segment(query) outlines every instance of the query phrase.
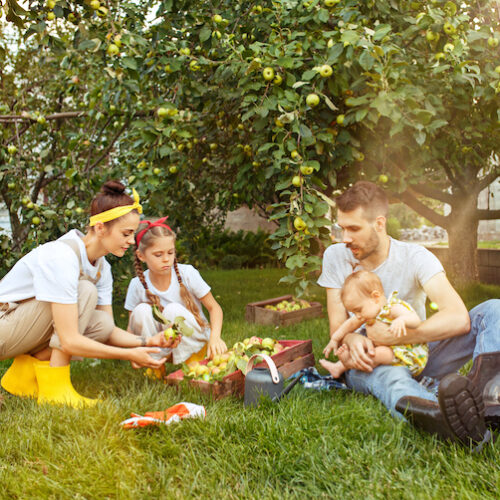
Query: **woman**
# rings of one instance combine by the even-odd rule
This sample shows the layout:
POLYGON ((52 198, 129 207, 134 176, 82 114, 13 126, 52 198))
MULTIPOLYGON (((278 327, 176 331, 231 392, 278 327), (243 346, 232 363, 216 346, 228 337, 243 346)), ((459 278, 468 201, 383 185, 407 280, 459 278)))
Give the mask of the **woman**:
POLYGON ((91 204, 89 229, 86 234, 72 230, 57 240, 41 245, 19 260, 0 283, 0 360, 14 357, 14 361, 1 380, 2 387, 12 394, 37 398, 38 402, 61 403, 76 407, 93 405, 98 401, 82 397, 76 392, 70 381, 70 361, 72 356, 130 360, 134 367, 158 368, 166 361, 153 359, 149 354, 159 352, 158 347, 175 347, 179 341, 166 341, 162 333, 148 339, 139 337, 115 326, 112 311, 112 278, 110 266, 104 257, 108 252, 120 258, 134 241, 134 233, 138 226, 142 210, 136 191, 133 199, 124 192, 124 186, 115 180, 105 183, 91 204))

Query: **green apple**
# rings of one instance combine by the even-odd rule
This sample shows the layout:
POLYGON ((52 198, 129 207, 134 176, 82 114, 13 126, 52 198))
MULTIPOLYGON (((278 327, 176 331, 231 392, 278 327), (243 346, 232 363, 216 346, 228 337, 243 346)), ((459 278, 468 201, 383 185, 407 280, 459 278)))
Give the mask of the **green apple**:
POLYGON ((175 330, 171 327, 168 327, 170 328, 165 329, 163 333, 166 340, 175 339, 177 336, 177 334, 175 330))
POLYGON ((79 207, 78 206, 75 210, 76 213, 80 215, 81 214, 84 212, 83 208, 79 207))
POLYGON ((274 348, 275 342, 273 339, 269 338, 264 338, 261 343, 262 347, 266 349, 271 350, 274 348))
POLYGON ((90 3, 90 7, 94 10, 98 10, 101 5, 99 1, 100 0, 92 0, 90 3))
POLYGON ((326 78, 332 75, 333 74, 333 70, 331 66, 327 64, 325 64, 321 66, 319 70, 320 75, 324 78, 326 78))
POLYGON ((16 146, 11 144, 7 148, 8 153, 11 155, 13 155, 17 153, 17 148, 16 146))
POLYGON ((446 43, 443 48, 443 51, 448 53, 453 51, 455 47, 454 46, 452 43, 446 43))
POLYGON ((263 69, 262 73, 263 77, 266 81, 270 81, 274 79, 275 75, 274 69, 271 67, 267 67, 263 69))
POLYGON ((191 54, 191 50, 187 47, 183 48, 182 48, 179 50, 180 54, 188 56, 191 54))
POLYGON ((283 81, 283 79, 281 75, 277 74, 274 79, 273 82, 274 84, 280 86, 283 81))
POLYGON ((336 123, 341 126, 343 125, 345 119, 345 115, 343 114, 341 114, 336 117, 336 123))
POLYGON ((455 15, 457 10, 457 7, 455 3, 451 1, 447 1, 444 6, 443 9, 450 17, 455 15))
POLYGON ((34 216, 31 221, 32 221, 32 224, 37 225, 41 224, 39 223, 41 222, 39 217, 38 216, 34 216))
POLYGON ((431 310, 436 311, 439 309, 438 305, 434 302, 430 302, 429 306, 431 310))
POLYGON ((387 183, 388 181, 389 180, 387 175, 383 174, 381 174, 378 178, 379 182, 383 183, 387 183))
POLYGON ((455 33, 456 31, 455 27, 452 24, 448 22, 443 25, 443 30, 446 34, 451 35, 455 33))
POLYGON ((445 58, 445 56, 444 52, 439 52, 435 54, 434 58, 439 61, 441 59, 445 58))
POLYGON ((300 187, 303 183, 303 179, 298 175, 297 175, 292 178, 292 185, 296 187, 300 187))
POLYGON ((305 230, 307 227, 307 225, 301 217, 295 217, 294 222, 294 226, 296 230, 301 231, 305 230))
POLYGON ((318 95, 314 93, 310 93, 306 98, 306 102, 310 107, 314 107, 318 105, 320 101, 320 99, 318 95))
POLYGON ((304 175, 310 175, 314 172, 314 168, 312 166, 306 165, 302 165, 300 168, 301 173, 304 175))
POLYGON ((98 16, 103 18, 103 17, 107 16, 108 12, 108 10, 106 7, 102 6, 98 9, 97 8, 96 13, 98 16))
POLYGON ((433 31, 429 30, 426 33, 426 37, 427 41, 431 42, 435 40, 436 40, 436 35, 433 31))
POLYGON ((488 40, 488 44, 491 48, 495 48, 499 45, 499 41, 498 39, 494 37, 490 37, 488 40))
POLYGON ((16 185, 16 183, 14 182, 9 182, 7 185, 8 189, 15 189, 16 185))
POLYGON ((56 4, 55 0, 47 0, 46 5, 46 6, 48 9, 52 9, 54 8, 56 4))
POLYGON ((299 159, 300 157, 300 155, 297 150, 293 150, 291 153, 291 158, 295 160, 295 159, 299 159))
POLYGON ((55 18, 55 14, 52 12, 48 12, 47 15, 47 20, 50 21, 54 20, 55 18))
POLYGON ((498 74, 500 74, 500 65, 496 66, 494 71, 498 74))
POLYGON ((157 167, 156 166, 153 170, 153 172, 155 175, 159 175, 161 173, 161 169, 157 167))
POLYGON ((169 172, 173 174, 177 173, 178 169, 177 166, 173 165, 169 167, 169 172))
POLYGON ((222 23, 223 19, 221 15, 219 14, 215 14, 212 18, 213 21, 218 24, 221 23, 222 23))
POLYGON ((109 56, 114 56, 118 54, 119 52, 119 48, 116 44, 112 43, 110 44, 109 44, 106 51, 109 56))
POLYGON ((324 0, 324 5, 327 7, 332 7, 337 4, 340 3, 340 0, 324 0))
POLYGON ((168 109, 163 107, 161 107, 157 109, 157 113, 156 111, 158 117, 163 118, 170 115, 168 114, 170 114, 168 109))

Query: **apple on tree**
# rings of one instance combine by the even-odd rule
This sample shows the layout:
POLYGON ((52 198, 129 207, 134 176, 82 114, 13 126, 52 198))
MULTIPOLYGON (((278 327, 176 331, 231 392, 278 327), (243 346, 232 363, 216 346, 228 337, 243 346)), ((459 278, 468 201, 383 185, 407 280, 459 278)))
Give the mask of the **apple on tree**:
POLYGON ((262 73, 263 77, 266 81, 270 81, 274 79, 275 75, 274 69, 271 67, 267 67, 263 69, 262 73))
POLYGON ((306 98, 306 102, 310 107, 314 107, 318 105, 320 101, 320 99, 318 95, 314 93, 310 93, 306 98))

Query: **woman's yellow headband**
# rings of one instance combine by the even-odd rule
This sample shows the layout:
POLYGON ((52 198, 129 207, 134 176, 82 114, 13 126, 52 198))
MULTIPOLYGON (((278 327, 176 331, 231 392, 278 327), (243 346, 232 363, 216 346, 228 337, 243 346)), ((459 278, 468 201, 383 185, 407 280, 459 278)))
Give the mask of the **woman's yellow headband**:
POLYGON ((133 194, 134 204, 132 205, 119 206, 92 216, 90 218, 89 226, 93 226, 99 222, 105 223, 112 220, 116 219, 122 216, 127 214, 133 210, 137 210, 141 215, 142 211, 142 207, 139 202, 140 200, 137 191, 133 188, 132 190, 133 194))

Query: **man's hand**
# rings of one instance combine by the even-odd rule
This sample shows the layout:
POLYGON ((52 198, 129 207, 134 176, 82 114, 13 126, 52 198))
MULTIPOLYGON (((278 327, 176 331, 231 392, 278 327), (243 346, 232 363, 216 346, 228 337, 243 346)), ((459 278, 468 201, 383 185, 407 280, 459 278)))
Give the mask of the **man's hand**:
POLYGON ((374 360, 373 360, 375 353, 373 342, 368 338, 357 333, 347 334, 343 341, 349 347, 352 363, 352 367, 359 370, 367 372, 372 372, 374 367, 374 360))
POLYGON ((328 357, 332 351, 335 352, 337 351, 338 347, 338 341, 332 338, 324 349, 323 352, 325 358, 329 358, 328 357))

